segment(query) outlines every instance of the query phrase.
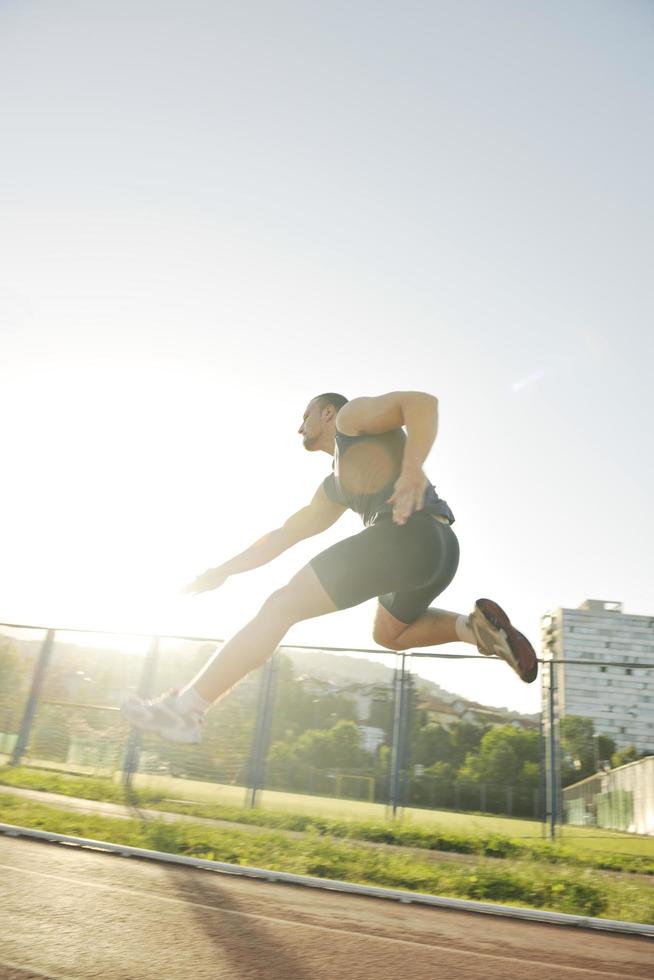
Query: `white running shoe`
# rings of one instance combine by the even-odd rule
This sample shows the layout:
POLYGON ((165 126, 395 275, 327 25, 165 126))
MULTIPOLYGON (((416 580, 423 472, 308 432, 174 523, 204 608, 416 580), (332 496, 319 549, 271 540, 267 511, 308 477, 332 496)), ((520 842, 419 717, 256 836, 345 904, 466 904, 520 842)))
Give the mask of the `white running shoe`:
POLYGON ((153 699, 145 700, 135 695, 130 695, 121 706, 121 713, 130 724, 144 731, 152 732, 169 741, 178 743, 195 744, 201 742, 201 727, 204 717, 202 712, 197 711, 181 712, 177 704, 178 692, 173 691, 153 699))

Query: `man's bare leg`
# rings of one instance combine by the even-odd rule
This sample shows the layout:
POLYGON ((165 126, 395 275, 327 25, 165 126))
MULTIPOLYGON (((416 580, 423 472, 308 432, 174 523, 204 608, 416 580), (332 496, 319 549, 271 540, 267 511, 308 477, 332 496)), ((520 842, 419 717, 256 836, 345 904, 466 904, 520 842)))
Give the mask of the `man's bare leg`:
POLYGON ((335 611, 337 607, 320 582, 312 567, 307 565, 291 579, 287 585, 270 596, 255 617, 223 646, 196 676, 180 693, 180 697, 192 689, 204 702, 212 703, 223 695, 249 672, 263 664, 274 652, 292 625, 298 622, 335 611))
POLYGON ((458 641, 473 644, 484 656, 497 656, 505 660, 524 682, 531 683, 537 678, 538 663, 535 651, 528 639, 513 626, 503 609, 490 599, 477 599, 473 613, 467 616, 430 607, 415 623, 407 625, 391 615, 382 605, 378 604, 373 635, 376 642, 392 650, 401 651, 416 647, 432 646, 458 641))
POLYGON ((417 620, 409 626, 394 617, 379 603, 377 610, 373 635, 376 642, 391 649, 402 650, 414 647, 433 646, 451 642, 465 642, 476 644, 473 632, 467 624, 468 617, 454 612, 433 608, 429 609, 417 620))
POLYGON ((200 742, 203 715, 213 702, 223 695, 249 672, 264 663, 274 652, 288 630, 294 623, 335 611, 336 606, 321 584, 311 566, 306 566, 283 588, 274 593, 266 600, 258 614, 223 647, 182 691, 169 693, 147 701, 136 695, 130 695, 121 707, 122 714, 130 723, 143 730, 153 732, 171 741, 192 744, 200 742))

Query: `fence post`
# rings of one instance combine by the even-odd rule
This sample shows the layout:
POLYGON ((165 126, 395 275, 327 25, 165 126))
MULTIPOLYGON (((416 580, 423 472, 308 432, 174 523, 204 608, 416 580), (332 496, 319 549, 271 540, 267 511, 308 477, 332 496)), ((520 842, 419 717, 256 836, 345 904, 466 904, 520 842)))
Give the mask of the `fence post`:
POLYGON ((554 661, 550 660, 548 664, 547 719, 548 719, 547 758, 547 811, 549 819, 549 835, 552 840, 556 839, 557 829, 557 820, 559 808, 559 777, 556 705, 556 678, 554 661))
MULTIPOLYGON (((154 693, 154 686, 159 654, 159 637, 154 637, 144 659, 137 691, 138 696, 142 698, 150 698, 154 693)), ((132 727, 129 734, 124 756, 122 769, 123 773, 123 782, 126 788, 130 788, 133 775, 138 769, 143 732, 139 729, 132 727)))
POLYGON ((408 763, 409 759, 410 737, 409 727, 410 723, 410 698, 412 679, 409 672, 405 670, 406 661, 403 654, 403 668, 404 680, 401 693, 400 743, 399 750, 399 804, 402 808, 408 803, 411 774, 408 763))
POLYGON ((54 642, 55 630, 49 628, 41 646, 38 659, 33 672, 31 687, 21 721, 18 737, 12 754, 11 765, 18 766, 27 747, 44 679, 51 656, 54 642))
POLYGON ((389 802, 392 807, 392 817, 396 817, 398 807, 401 806, 401 771, 403 759, 403 741, 404 729, 406 672, 405 667, 406 655, 402 653, 400 659, 400 666, 396 667, 394 681, 394 706, 393 733, 390 763, 390 783, 389 802))
POLYGON ((544 680, 545 668, 544 662, 541 667, 541 701, 540 724, 539 735, 540 733, 540 774, 538 792, 539 808, 537 816, 542 825, 541 832, 543 837, 547 835, 548 807, 547 768, 547 742, 544 703, 545 691, 545 682, 544 680))
POLYGON ((480 811, 485 813, 486 809, 486 783, 481 783, 480 786, 480 811))
POLYGON ((277 665, 277 657, 276 652, 266 663, 263 669, 259 693, 249 770, 250 807, 255 807, 258 789, 263 788, 265 769, 271 729, 277 665))

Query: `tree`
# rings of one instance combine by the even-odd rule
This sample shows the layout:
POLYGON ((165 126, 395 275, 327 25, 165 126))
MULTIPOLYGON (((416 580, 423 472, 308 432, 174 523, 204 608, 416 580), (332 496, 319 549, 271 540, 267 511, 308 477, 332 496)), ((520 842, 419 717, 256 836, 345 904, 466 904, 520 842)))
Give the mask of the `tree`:
POLYGON ((292 740, 309 730, 332 728, 337 719, 356 720, 356 708, 353 700, 343 693, 326 691, 323 695, 307 689, 307 685, 295 673, 291 660, 283 655, 278 655, 275 685, 275 701, 272 722, 271 738, 273 742, 282 739, 292 740))
POLYGON ((616 742, 610 737, 603 734, 596 734, 595 738, 597 746, 597 753, 596 762, 600 767, 605 763, 609 763, 616 750, 616 742))
POLYGON ((595 733, 594 724, 591 718, 570 715, 560 720, 560 738, 563 756, 562 767, 562 780, 564 787, 585 778, 596 772, 601 762, 611 758, 615 750, 615 742, 607 736, 595 733))
POLYGON ((595 747, 593 742, 594 730, 594 724, 591 718, 570 715, 560 720, 559 730, 562 753, 562 781, 564 786, 589 776, 595 771, 595 747))
POLYGON ((375 692, 370 705, 369 716, 367 722, 370 726, 379 728, 383 730, 385 734, 386 741, 390 742, 392 738, 394 715, 394 710, 393 699, 391 693, 380 686, 375 692))
POLYGON ((640 756, 634 744, 632 744, 623 749, 615 752, 611 757, 611 764, 613 768, 615 768, 637 760, 640 756))
POLYGON ((445 762, 451 760, 452 754, 452 743, 450 734, 445 727, 438 723, 429 723, 419 730, 414 751, 414 762, 429 767, 439 762, 445 762))
POLYGON ((457 769, 463 764, 468 753, 477 751, 485 734, 491 730, 490 726, 461 721, 453 725, 450 731, 452 750, 450 760, 457 769))
POLYGON ((481 726, 464 722, 457 722, 451 729, 447 729, 439 723, 429 723, 419 730, 415 743, 413 762, 430 767, 439 762, 446 762, 452 765, 455 769, 459 769, 468 754, 476 752, 484 735, 488 730, 488 726, 481 726))
POLYGON ((372 769, 372 757, 360 747, 360 736, 356 725, 353 721, 342 719, 329 730, 306 731, 297 741, 294 753, 296 758, 318 769, 351 770, 372 769))
POLYGON ((512 789, 516 811, 527 812, 531 805, 533 791, 538 788, 540 767, 540 740, 538 731, 516 728, 511 725, 492 727, 482 738, 478 752, 468 754, 458 774, 459 780, 469 785, 485 786, 494 800, 502 801, 506 790, 512 789))

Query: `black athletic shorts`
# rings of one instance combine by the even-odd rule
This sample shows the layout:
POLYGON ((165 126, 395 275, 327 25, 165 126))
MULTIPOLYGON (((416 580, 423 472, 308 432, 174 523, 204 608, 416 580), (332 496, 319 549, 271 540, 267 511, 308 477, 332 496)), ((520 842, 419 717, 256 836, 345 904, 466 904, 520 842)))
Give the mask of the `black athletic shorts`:
POLYGON ((432 601, 451 583, 457 569, 459 558, 459 544, 452 528, 420 510, 413 513, 404 525, 397 525, 390 517, 382 518, 359 533, 337 543, 314 557, 310 563, 321 583, 339 609, 351 608, 375 596, 396 619, 408 625, 421 617, 432 601))

